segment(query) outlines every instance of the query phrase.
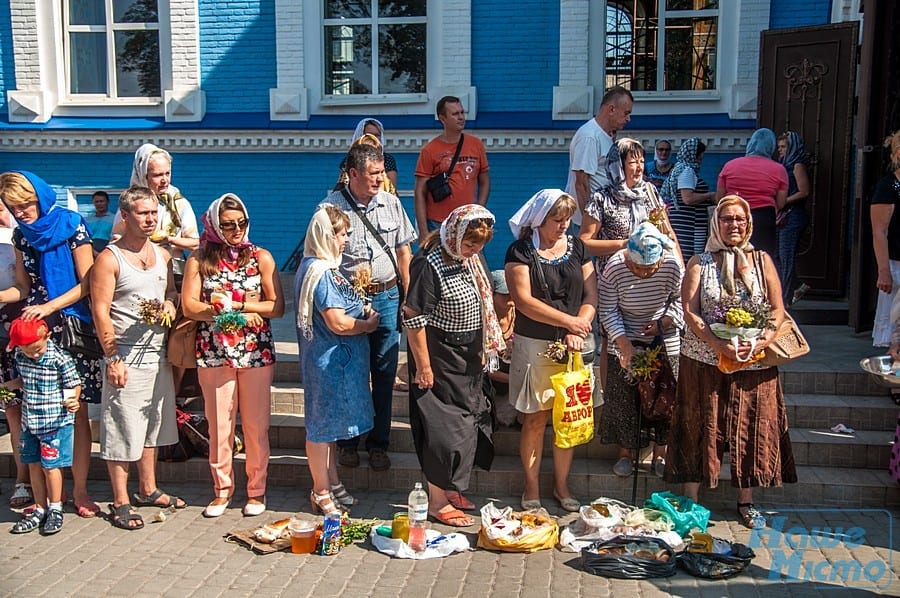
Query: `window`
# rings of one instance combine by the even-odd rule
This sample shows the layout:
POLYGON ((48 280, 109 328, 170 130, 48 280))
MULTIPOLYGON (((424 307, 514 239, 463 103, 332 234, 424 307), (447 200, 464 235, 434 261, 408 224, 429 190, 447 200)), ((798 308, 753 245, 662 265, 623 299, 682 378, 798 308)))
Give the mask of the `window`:
POLYGON ((69 97, 100 96, 119 100, 133 98, 161 100, 160 30, 157 0, 65 0, 63 17, 65 30, 64 49, 67 90, 69 97))
POLYGON ((713 90, 717 88, 716 70, 719 6, 718 0, 608 0, 606 9, 605 76, 606 86, 621 85, 633 91, 656 91, 713 90))
POLYGON ((426 0, 324 0, 323 38, 324 42, 324 95, 329 96, 412 94, 425 94, 427 87, 426 0))

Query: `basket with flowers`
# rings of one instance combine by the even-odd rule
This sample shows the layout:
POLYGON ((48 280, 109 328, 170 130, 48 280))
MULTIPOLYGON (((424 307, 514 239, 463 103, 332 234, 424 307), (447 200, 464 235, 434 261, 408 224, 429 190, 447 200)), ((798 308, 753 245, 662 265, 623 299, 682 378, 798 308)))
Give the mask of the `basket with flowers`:
POLYGON ((711 312, 713 322, 708 326, 718 338, 731 341, 736 353, 741 343, 751 344, 751 350, 747 358, 733 360, 720 353, 718 367, 724 373, 731 373, 762 359, 765 355, 764 351, 756 351, 755 346, 758 339, 765 334, 766 329, 775 330, 771 305, 765 301, 744 299, 730 296, 726 296, 716 303, 711 312))

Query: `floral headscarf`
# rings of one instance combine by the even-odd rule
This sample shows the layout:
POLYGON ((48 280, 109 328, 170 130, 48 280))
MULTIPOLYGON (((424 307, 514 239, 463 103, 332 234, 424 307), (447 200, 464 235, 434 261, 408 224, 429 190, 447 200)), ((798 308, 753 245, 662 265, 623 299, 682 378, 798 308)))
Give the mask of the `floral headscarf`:
POLYGON ((493 306, 493 289, 491 281, 478 254, 465 259, 460 252, 460 247, 470 224, 475 221, 486 220, 493 225, 495 218, 493 214, 485 208, 477 204, 467 204, 454 209, 442 224, 440 230, 441 245, 445 252, 455 260, 461 262, 470 273, 479 296, 483 326, 483 347, 486 372, 496 371, 499 367, 499 357, 506 347, 499 321, 493 306))
POLYGON ((805 163, 805 150, 803 141, 797 132, 789 131, 787 141, 787 150, 784 157, 779 160, 785 167, 789 171, 793 171, 794 166, 798 163, 805 163))
MULTIPOLYGON (((736 272, 752 296, 757 294, 760 290, 756 276, 751 275, 751 266, 747 258, 747 254, 755 249, 749 240, 752 234, 752 218, 749 204, 742 198, 736 195, 729 195, 724 197, 718 202, 711 220, 709 236, 705 248, 707 252, 722 252, 723 258, 720 276, 720 285, 727 295, 734 295, 736 290, 734 276, 736 272), (738 245, 729 246, 724 243, 719 229, 720 225, 719 217, 720 211, 729 206, 737 204, 741 206, 747 218, 747 226, 743 237, 738 245)), ((760 277, 764 273, 758 273, 760 277)))
POLYGON ((678 209, 680 203, 680 199, 678 191, 678 179, 682 172, 689 168, 693 170, 696 174, 699 174, 700 166, 698 159, 698 149, 700 141, 697 137, 686 139, 680 147, 678 153, 678 161, 661 188, 660 193, 666 202, 678 209))
POLYGON ((249 239, 250 230, 248 225, 241 240, 236 244, 232 244, 221 234, 219 221, 221 205, 224 199, 230 198, 239 204, 245 219, 249 219, 247 210, 241 199, 236 195, 232 193, 227 193, 213 201, 207 210, 200 218, 204 228, 201 238, 201 242, 218 244, 227 246, 229 254, 230 260, 236 260, 241 249, 253 246, 249 239))
MULTIPOLYGON (((139 147, 135 153, 130 183, 133 186, 149 187, 147 177, 149 162, 153 156, 159 154, 165 156, 171 166, 172 160, 171 155, 167 151, 152 144, 146 143, 139 147)), ((158 195, 160 202, 168 212, 175 228, 181 228, 182 224, 175 202, 181 195, 178 188, 170 184, 165 193, 158 195)))
POLYGON ((314 213, 307 230, 304 245, 304 257, 317 258, 309 264, 302 281, 295 278, 295 290, 299 289, 297 293, 297 325, 306 339, 312 339, 313 332, 314 292, 322 276, 329 270, 337 271, 341 262, 341 252, 327 210, 322 206, 314 213))

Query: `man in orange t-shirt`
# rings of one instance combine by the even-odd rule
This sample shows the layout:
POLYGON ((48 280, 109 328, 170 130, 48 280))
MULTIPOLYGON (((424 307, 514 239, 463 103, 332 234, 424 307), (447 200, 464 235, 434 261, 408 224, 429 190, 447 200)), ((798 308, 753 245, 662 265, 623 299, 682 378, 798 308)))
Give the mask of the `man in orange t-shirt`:
POLYGON ((446 217, 457 207, 470 203, 486 204, 490 188, 489 167, 484 146, 480 139, 471 135, 463 135, 466 119, 465 111, 458 97, 446 96, 438 101, 436 108, 437 116, 444 128, 443 133, 426 144, 421 151, 415 169, 414 208, 420 243, 428 231, 437 229, 446 217), (426 185, 426 181, 449 169, 461 137, 463 141, 459 157, 448 180, 452 194, 439 202, 434 201, 426 185))

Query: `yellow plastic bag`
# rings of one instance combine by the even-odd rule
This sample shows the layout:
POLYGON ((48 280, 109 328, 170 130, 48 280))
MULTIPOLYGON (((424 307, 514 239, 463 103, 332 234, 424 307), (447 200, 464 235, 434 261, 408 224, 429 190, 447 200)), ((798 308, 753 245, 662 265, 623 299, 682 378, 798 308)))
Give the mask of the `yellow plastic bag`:
POLYGON ((591 368, 584 366, 581 352, 570 352, 567 371, 551 375, 550 380, 555 392, 553 411, 554 445, 560 448, 571 448, 591 441, 594 435, 593 388, 594 381, 591 368))
POLYGON ((510 506, 500 510, 491 502, 481 508, 481 523, 477 543, 478 547, 490 550, 528 553, 552 548, 558 543, 559 529, 557 522, 544 509, 522 512, 514 512, 510 506))

